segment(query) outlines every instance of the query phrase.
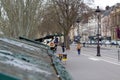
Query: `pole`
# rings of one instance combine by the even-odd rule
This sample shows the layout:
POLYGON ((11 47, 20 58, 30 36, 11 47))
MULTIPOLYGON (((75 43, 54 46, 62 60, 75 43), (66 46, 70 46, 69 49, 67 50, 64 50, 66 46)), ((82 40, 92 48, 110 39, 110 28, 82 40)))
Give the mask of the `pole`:
POLYGON ((119 52, 120 54, 119 48, 118 50, 118 63, 120 61, 120 57, 119 56, 120 56, 119 52))
POLYGON ((99 41, 100 37, 99 39, 100 34, 99 34, 100 22, 100 15, 96 16, 98 17, 98 24, 97 37, 98 41, 97 46, 97 56, 101 56, 100 53, 100 48, 99 41))

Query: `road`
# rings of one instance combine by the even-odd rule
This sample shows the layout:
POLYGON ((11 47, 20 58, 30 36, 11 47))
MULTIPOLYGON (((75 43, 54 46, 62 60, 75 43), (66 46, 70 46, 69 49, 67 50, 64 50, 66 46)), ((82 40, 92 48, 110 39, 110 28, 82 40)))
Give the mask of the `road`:
MULTIPOLYGON (((101 46, 100 51, 101 56, 104 57, 113 59, 118 60, 118 49, 120 52, 120 48, 119 48, 115 46, 111 46, 113 47, 109 46, 105 47, 106 46, 101 46)), ((96 56, 97 52, 96 44, 95 46, 91 46, 83 48, 82 51, 83 51, 88 54, 94 56, 96 56)))
MULTIPOLYGON (((97 57, 96 54, 96 48, 95 46, 82 48, 81 54, 80 56, 78 55, 77 54, 75 47, 75 45, 72 45, 70 51, 66 51, 66 52, 68 55, 68 59, 66 64, 65 65, 66 68, 69 72, 73 78, 73 80, 120 80, 120 75, 119 77, 120 71, 120 62, 118 62, 117 56, 117 52, 118 48, 112 47, 113 48, 109 47, 105 48, 106 47, 101 47, 101 57, 97 57)), ((58 50, 60 50, 59 48, 58 50)))

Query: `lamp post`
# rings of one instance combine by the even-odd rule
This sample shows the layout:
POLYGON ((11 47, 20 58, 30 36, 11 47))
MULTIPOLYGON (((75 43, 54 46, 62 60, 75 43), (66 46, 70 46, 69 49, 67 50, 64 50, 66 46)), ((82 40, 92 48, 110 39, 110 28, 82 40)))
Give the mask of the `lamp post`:
POLYGON ((97 31, 97 55, 95 56, 101 56, 100 51, 100 46, 99 42, 100 38, 99 35, 100 37, 100 30, 99 32, 100 28, 100 12, 101 12, 99 8, 99 6, 97 6, 97 8, 95 12, 97 13, 98 24, 97 22, 98 26, 97 31))

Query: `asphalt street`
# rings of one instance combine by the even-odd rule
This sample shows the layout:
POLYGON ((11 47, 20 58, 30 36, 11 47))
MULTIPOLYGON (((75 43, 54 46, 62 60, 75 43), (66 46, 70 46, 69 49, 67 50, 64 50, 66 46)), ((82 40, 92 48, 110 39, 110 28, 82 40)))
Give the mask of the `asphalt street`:
MULTIPOLYGON (((110 48, 106 47, 104 48, 103 46, 101 49, 101 57, 97 57, 96 54, 96 49, 95 45, 94 47, 82 47, 81 54, 82 55, 78 55, 76 49, 75 45, 76 44, 72 45, 70 50, 66 52, 68 56, 68 58, 66 64, 64 65, 73 78, 73 80, 120 80, 120 62, 118 62, 117 53, 117 51, 118 49, 114 47, 108 47, 110 48)), ((58 49, 57 53, 60 53, 61 49, 59 46, 58 49)))

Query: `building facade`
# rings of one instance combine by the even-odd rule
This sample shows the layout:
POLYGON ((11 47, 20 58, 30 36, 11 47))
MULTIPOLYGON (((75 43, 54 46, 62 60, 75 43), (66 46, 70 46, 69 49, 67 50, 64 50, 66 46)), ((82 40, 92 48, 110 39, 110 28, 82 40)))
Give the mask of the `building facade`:
POLYGON ((101 23, 101 32, 102 36, 107 37, 111 37, 112 40, 118 40, 116 36, 116 27, 119 26, 120 28, 120 3, 117 3, 117 4, 113 6, 106 9, 102 16, 101 23))
POLYGON ((111 38, 114 40, 118 40, 116 36, 116 30, 117 24, 120 28, 120 4, 115 4, 117 5, 113 6, 113 9, 110 14, 110 19, 111 31, 111 35, 112 33, 111 38))

